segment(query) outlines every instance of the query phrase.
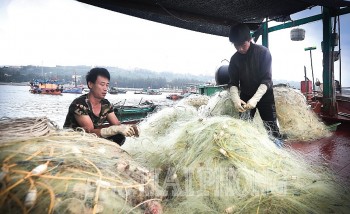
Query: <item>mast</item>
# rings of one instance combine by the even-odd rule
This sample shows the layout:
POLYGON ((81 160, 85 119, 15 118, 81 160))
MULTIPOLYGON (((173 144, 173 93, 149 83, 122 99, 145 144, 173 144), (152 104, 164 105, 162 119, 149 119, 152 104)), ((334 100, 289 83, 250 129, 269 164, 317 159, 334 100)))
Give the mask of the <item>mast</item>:
POLYGON ((74 77, 75 89, 77 86, 76 75, 76 71, 74 69, 74 77))
POLYGON ((43 62, 42 60, 41 70, 42 74, 41 74, 44 80, 43 67, 43 62))

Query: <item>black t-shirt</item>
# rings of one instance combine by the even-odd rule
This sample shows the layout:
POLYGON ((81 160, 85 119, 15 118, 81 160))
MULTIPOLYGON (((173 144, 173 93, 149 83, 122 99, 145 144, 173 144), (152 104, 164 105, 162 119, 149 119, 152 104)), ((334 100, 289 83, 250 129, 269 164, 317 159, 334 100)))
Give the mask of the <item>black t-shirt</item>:
POLYGON ((267 87, 267 91, 261 99, 260 102, 274 102, 274 98, 273 94, 272 85, 273 85, 272 78, 271 64, 272 60, 271 55, 269 51, 266 47, 252 43, 250 43, 250 46, 246 54, 241 54, 237 51, 231 58, 228 70, 230 78, 229 87, 236 86, 240 89, 241 93, 240 95, 241 99, 247 102, 255 93, 261 84, 265 84, 267 87))

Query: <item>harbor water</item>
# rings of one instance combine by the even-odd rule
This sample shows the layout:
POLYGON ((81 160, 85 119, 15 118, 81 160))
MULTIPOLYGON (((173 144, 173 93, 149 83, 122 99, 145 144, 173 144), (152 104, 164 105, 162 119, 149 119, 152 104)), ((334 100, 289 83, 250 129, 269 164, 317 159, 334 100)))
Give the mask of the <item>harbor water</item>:
MULTIPOLYGON (((29 92, 29 86, 0 85, 0 118, 5 117, 15 118, 32 117, 40 117, 45 116, 56 123, 62 129, 64 122, 70 103, 82 94, 75 94, 63 93, 60 95, 33 94, 29 92)), ((147 100, 159 105, 172 105, 175 101, 167 100, 166 97, 167 93, 163 93, 160 95, 134 94, 134 91, 127 91, 127 94, 107 94, 106 97, 112 104, 119 103, 127 105, 134 105, 147 100)))

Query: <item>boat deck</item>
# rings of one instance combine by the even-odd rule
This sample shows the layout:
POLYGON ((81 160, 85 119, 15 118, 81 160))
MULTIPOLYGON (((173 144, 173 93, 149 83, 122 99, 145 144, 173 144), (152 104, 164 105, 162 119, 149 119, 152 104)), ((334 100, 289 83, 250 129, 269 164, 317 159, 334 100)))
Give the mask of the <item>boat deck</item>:
POLYGON ((317 163, 325 165, 329 167, 335 174, 339 178, 345 182, 345 183, 350 185, 350 123, 343 123, 338 126, 336 131, 334 132, 332 136, 318 140, 307 142, 289 142, 288 144, 293 148, 300 151, 305 154, 307 158, 317 162, 317 163))

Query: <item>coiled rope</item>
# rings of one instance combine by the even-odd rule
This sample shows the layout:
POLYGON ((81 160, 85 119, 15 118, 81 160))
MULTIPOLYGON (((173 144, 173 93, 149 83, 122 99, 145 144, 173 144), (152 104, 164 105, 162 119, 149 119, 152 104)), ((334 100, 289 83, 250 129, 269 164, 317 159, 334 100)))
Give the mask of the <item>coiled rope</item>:
POLYGON ((40 117, 34 118, 30 117, 20 118, 14 118, 2 117, 0 120, 0 135, 1 139, 8 138, 31 137, 35 137, 44 136, 50 134, 50 133, 59 129, 57 124, 46 117, 40 117))

